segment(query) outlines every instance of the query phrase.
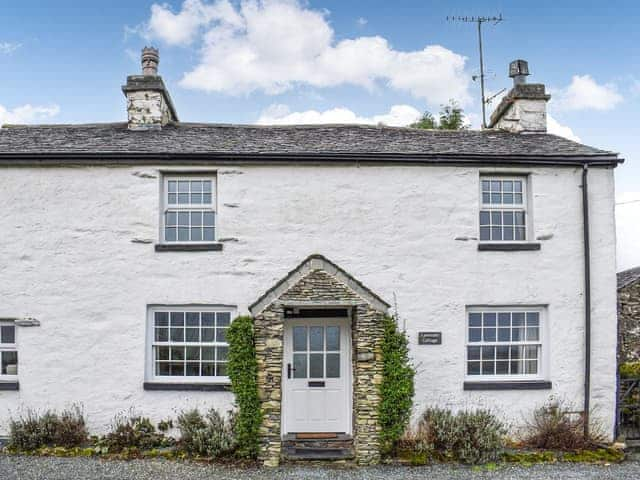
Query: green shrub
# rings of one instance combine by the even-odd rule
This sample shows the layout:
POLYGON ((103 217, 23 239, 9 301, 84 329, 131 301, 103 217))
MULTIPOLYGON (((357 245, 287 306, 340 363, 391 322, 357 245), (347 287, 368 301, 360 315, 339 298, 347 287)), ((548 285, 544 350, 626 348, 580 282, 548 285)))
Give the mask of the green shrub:
POLYGON ((413 402, 415 370, 409 358, 408 340, 404 332, 398 329, 395 319, 390 317, 385 317, 383 321, 384 333, 381 347, 383 368, 383 376, 380 388, 379 419, 381 427, 381 451, 385 456, 396 452, 397 443, 405 431, 410 421, 413 402))
POLYGON ((422 455, 439 460, 453 460, 471 464, 485 463, 498 460, 504 445, 504 437, 506 430, 502 423, 493 415, 486 410, 462 411, 455 414, 449 410, 437 408, 427 408, 424 412, 415 429, 410 430, 405 436, 402 442, 405 448, 411 450, 414 456, 422 455))
POLYGON ((214 409, 210 409, 204 417, 196 408, 178 415, 177 426, 181 433, 180 446, 189 454, 214 458, 218 458, 232 453, 236 447, 234 432, 235 417, 231 413, 227 419, 223 417, 214 409))
POLYGON ((51 411, 40 414, 32 410, 27 411, 25 415, 10 420, 9 448, 22 451, 29 451, 47 446, 70 447, 80 446, 87 442, 88 434, 86 427, 86 422, 82 411, 79 407, 75 406, 70 409, 64 410, 61 414, 51 411))
POLYGON ((623 378, 640 378, 640 361, 636 361, 634 362, 630 362, 622 363, 619 368, 620 376, 623 378))
POLYGON ((589 438, 584 438, 584 417, 579 413, 575 413, 573 408, 567 406, 562 402, 555 402, 543 406, 534 410, 531 418, 527 420, 526 431, 522 442, 527 446, 540 449, 561 450, 578 450, 594 448, 603 439, 598 425, 592 422, 590 426, 590 434, 589 438))
POLYGON ((262 414, 257 381, 258 370, 254 340, 253 319, 248 316, 240 316, 233 321, 227 334, 229 344, 228 367, 228 372, 231 382, 231 388, 235 396, 237 411, 234 424, 234 431, 237 444, 237 456, 245 458, 255 458, 259 451, 259 431, 262 420, 262 414))
POLYGON ((132 411, 116 415, 113 420, 109 432, 98 441, 99 446, 103 448, 106 447, 108 453, 116 453, 132 449, 147 450, 159 447, 170 446, 174 440, 157 431, 154 426, 148 418, 137 415, 132 411))

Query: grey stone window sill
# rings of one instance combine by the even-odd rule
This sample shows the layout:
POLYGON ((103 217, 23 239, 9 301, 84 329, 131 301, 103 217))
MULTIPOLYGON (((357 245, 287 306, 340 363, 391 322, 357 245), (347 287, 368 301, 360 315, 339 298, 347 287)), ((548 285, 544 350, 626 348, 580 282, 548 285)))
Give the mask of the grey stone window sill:
POLYGON ((159 391, 230 391, 230 384, 226 383, 171 383, 149 382, 144 382, 143 385, 144 390, 159 391))
POLYGON ((533 380, 535 381, 480 381, 476 382, 470 381, 464 382, 464 390, 468 391, 475 390, 543 390, 552 388, 552 383, 549 381, 533 380))
POLYGON ((0 381, 0 391, 18 391, 19 389, 19 382, 15 381, 16 382, 10 381, 0 381))
POLYGON ((512 243, 506 242, 497 242, 493 243, 478 243, 478 251, 532 251, 541 249, 541 244, 538 242, 532 242, 520 243, 516 242, 512 243))
POLYGON ((196 244, 181 243, 171 244, 155 244, 155 251, 159 252, 174 251, 187 251, 191 252, 206 251, 222 251, 223 247, 223 243, 215 242, 216 243, 196 244))

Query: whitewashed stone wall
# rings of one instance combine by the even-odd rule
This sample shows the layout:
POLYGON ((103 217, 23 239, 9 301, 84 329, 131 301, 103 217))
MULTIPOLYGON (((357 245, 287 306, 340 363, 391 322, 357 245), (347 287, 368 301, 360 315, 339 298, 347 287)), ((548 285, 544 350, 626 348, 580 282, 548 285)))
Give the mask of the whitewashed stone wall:
MULTIPOLYGON (((153 245, 159 235, 159 169, 151 167, 75 168, 5 168, 0 171, 0 252, 0 316, 31 316, 41 320, 41 327, 19 327, 20 392, 0 391, 0 435, 7 432, 7 419, 21 408, 62 408, 76 401, 84 405, 92 432, 104 431, 115 413, 132 407, 158 421, 191 406, 231 407, 231 393, 143 391, 146 305, 196 303, 235 304, 239 313, 247 313, 248 305, 311 253, 324 254, 390 303, 396 295, 400 315, 407 327, 419 373, 416 379, 416 412, 427 405, 492 408, 514 424, 553 394, 582 406, 583 378, 583 263, 580 168, 517 168, 531 173, 533 236, 545 239, 539 252, 478 252, 476 240, 461 241, 455 238, 477 237, 479 169, 470 167, 238 166, 219 168, 218 238, 226 239, 223 252, 155 252, 153 245), (462 388, 464 378, 465 304, 548 304, 551 391, 464 392, 462 388), (443 331, 442 346, 417 346, 417 331, 443 331)), ((616 344, 616 299, 613 173, 607 169, 593 169, 590 174, 593 301, 592 401, 608 432, 613 430, 616 344)))

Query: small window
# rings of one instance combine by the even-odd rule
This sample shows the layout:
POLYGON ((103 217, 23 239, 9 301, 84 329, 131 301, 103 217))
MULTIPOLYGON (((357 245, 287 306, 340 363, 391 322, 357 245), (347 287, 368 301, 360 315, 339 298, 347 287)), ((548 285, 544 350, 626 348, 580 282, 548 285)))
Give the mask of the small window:
POLYGON ((227 332, 232 319, 232 311, 202 307, 198 308, 176 307, 158 307, 150 310, 148 328, 149 349, 148 354, 149 361, 147 378, 152 381, 171 382, 203 382, 228 381, 227 367, 229 346, 227 340, 227 332))
POLYGON ((18 356, 16 340, 16 326, 11 322, 0 322, 0 381, 5 380, 16 380, 18 373, 18 356))
POLYGON ((163 202, 162 243, 210 243, 215 241, 216 235, 216 207, 215 176, 207 175, 190 175, 188 176, 165 176, 164 181, 163 202))
POLYGON ((521 242, 527 240, 527 212, 526 177, 481 177, 481 206, 479 215, 480 235, 480 241, 487 242, 521 242))
POLYGON ((483 378, 495 379, 500 377, 511 380, 521 377, 528 378, 542 378, 543 366, 543 322, 541 309, 512 309, 506 308, 488 309, 472 309, 467 312, 467 350, 466 373, 467 377, 478 379, 483 378))

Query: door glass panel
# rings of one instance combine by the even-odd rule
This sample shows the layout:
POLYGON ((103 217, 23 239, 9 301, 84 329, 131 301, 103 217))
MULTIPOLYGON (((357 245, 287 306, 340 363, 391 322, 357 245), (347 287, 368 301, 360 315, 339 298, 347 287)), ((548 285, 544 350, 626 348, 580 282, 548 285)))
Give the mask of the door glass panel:
POLYGON ((323 378, 324 368, 324 354, 309 354, 309 378, 323 378))
POLYGON ((340 378, 340 353, 326 353, 326 378, 340 378))
POLYGON ((293 368, 295 369, 293 373, 293 378, 303 378, 301 379, 307 378, 307 353, 298 354, 293 354, 293 368))
POLYGON ((307 330, 305 326, 293 326, 293 351, 307 351, 307 330))
POLYGON ((309 342, 311 351, 323 351, 324 347, 324 327, 318 326, 311 326, 309 329, 309 342))
POLYGON ((326 351, 340 351, 340 327, 336 326, 328 326, 326 329, 326 351))

